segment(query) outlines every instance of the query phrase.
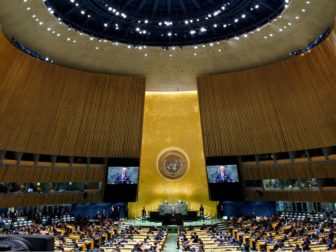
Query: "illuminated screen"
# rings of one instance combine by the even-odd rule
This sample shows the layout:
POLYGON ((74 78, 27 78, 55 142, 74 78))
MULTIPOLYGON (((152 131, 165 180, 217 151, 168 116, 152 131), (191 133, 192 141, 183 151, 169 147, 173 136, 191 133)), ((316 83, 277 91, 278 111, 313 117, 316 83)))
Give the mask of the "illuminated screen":
POLYGON ((124 184, 138 184, 138 181, 139 167, 121 167, 109 166, 108 169, 107 180, 107 184, 113 185, 124 184))
POLYGON ((208 182, 213 184, 216 183, 239 183, 238 168, 236 164, 231 164, 229 165, 215 165, 207 166, 207 168, 208 182))

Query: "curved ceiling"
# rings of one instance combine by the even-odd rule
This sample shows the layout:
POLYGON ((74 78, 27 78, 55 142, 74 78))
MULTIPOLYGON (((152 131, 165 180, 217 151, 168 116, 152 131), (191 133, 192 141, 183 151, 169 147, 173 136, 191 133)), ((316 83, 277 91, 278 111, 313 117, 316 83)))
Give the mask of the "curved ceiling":
POLYGON ((123 12, 127 12, 128 14, 141 19, 155 19, 159 20, 163 18, 188 19, 198 17, 210 13, 220 6, 225 6, 230 5, 236 0, 168 0, 103 0, 96 0, 96 2, 105 4, 113 7, 123 12))
POLYGON ((166 0, 129 0, 125 1, 115 0, 46 0, 45 4, 53 14, 69 26, 77 30, 98 38, 135 45, 157 46, 162 47, 193 45, 214 42, 238 36, 254 30, 278 17, 284 9, 288 1, 284 0, 209 0, 205 1, 193 0, 180 0, 176 1, 166 0))
POLYGON ((79 69, 97 72, 108 73, 140 75, 146 76, 147 82, 147 90, 161 91, 184 90, 196 90, 196 77, 203 74, 228 72, 265 65, 288 58, 291 51, 304 48, 329 27, 333 25, 336 9, 336 1, 324 0, 293 0, 278 18, 256 30, 231 39, 197 46, 186 46, 181 49, 173 47, 166 50, 156 47, 144 46, 132 47, 126 44, 114 43, 78 32, 57 19, 48 10, 42 0, 3 0, 0 12, 0 23, 8 38, 15 38, 27 47, 54 60, 55 63, 79 69))

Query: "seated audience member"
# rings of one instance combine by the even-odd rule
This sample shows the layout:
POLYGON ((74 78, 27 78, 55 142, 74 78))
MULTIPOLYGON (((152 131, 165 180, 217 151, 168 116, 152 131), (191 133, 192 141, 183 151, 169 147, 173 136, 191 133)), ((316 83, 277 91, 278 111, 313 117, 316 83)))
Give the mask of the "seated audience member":
MULTIPOLYGON (((336 248, 335 235, 334 237, 335 228, 333 220, 335 218, 334 213, 330 213, 329 217, 325 217, 318 220, 311 221, 312 217, 297 219, 276 214, 266 218, 262 216, 258 216, 241 218, 233 218, 232 220, 224 221, 219 225, 212 225, 208 227, 204 225, 190 229, 183 226, 179 227, 179 231, 177 247, 186 251, 210 251, 209 246, 219 246, 218 250, 222 249, 255 250, 258 242, 262 242, 268 251, 292 251, 297 252, 315 250, 313 251, 332 250, 336 248), (250 243, 251 238, 255 244, 250 243), (250 239, 245 241, 245 237, 250 239)), ((110 251, 131 250, 136 252, 141 251, 161 251, 167 234, 166 227, 157 227, 143 228, 124 225, 125 222, 121 221, 116 222, 106 217, 102 221, 86 217, 66 222, 61 218, 57 221, 52 221, 51 225, 47 225, 33 221, 28 225, 19 227, 11 225, 7 226, 3 229, 3 234, 31 234, 52 235, 55 239, 55 250, 60 251, 64 250, 81 251, 98 251, 106 249, 110 251)), ((17 220, 18 216, 14 215, 10 217, 13 223, 17 220)), ((7 218, 3 215, 2 219, 7 218)), ((36 216, 38 219, 42 216, 36 216)))

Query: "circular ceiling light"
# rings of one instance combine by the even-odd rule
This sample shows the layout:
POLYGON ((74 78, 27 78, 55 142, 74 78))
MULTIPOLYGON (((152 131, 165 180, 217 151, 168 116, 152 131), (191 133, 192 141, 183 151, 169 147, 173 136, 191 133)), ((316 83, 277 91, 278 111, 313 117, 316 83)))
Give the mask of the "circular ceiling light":
POLYGON ((50 13, 60 19, 69 26, 83 33, 102 39, 129 44, 136 46, 142 45, 164 47, 193 45, 213 42, 237 37, 241 35, 259 28, 279 16, 288 4, 289 0, 180 0, 176 1, 172 0, 71 0, 44 0, 48 9, 52 10, 50 13))

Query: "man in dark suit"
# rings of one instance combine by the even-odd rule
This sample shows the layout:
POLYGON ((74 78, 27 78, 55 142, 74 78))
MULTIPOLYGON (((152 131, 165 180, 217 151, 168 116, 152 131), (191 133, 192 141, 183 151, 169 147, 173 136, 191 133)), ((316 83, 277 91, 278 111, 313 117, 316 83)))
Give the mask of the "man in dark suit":
POLYGON ((115 184, 130 184, 131 182, 130 178, 127 174, 127 168, 124 167, 123 169, 122 167, 121 174, 118 175, 115 181, 115 184))
POLYGON ((216 177, 216 183, 227 182, 232 182, 232 180, 229 176, 229 175, 225 173, 225 166, 220 166, 219 170, 216 177))
POLYGON ((143 222, 146 218, 146 209, 144 205, 141 212, 142 216, 142 220, 143 222))
POLYGON ((175 216, 176 212, 176 210, 174 206, 172 206, 171 211, 171 215, 174 216, 175 216))
POLYGON ((200 217, 204 222, 204 208, 202 204, 201 203, 200 210, 200 217))

